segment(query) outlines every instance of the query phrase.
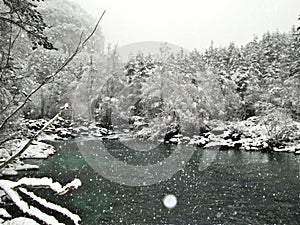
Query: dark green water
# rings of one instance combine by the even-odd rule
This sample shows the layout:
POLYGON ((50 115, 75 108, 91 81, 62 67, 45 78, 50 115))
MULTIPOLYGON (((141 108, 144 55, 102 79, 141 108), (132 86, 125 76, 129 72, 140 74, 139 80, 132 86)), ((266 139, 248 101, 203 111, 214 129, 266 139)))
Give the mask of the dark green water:
MULTIPOLYGON (((67 207, 80 215, 84 225, 108 224, 237 224, 300 224, 300 157, 293 154, 248 152, 242 151, 225 151, 211 150, 216 152, 216 157, 209 167, 203 171, 199 170, 199 164, 204 153, 204 149, 197 149, 188 163, 170 179, 149 186, 133 187, 111 182, 96 172, 87 163, 78 148, 75 142, 54 144, 59 148, 58 153, 47 160, 39 161, 41 169, 36 172, 31 172, 27 174, 38 177, 49 176, 64 183, 78 176, 84 185, 78 189, 63 196, 58 197, 45 193, 41 193, 49 196, 51 201, 56 202, 67 207), (168 209, 162 204, 162 200, 166 194, 174 194, 178 200, 177 206, 172 209, 168 209)), ((174 146, 160 146, 153 155, 148 155, 147 151, 140 153, 127 152, 116 142, 106 146, 115 157, 133 164, 148 164, 152 162, 145 158, 159 161, 158 157, 166 158, 172 153, 174 146)), ((81 143, 89 145, 88 141, 81 143)))

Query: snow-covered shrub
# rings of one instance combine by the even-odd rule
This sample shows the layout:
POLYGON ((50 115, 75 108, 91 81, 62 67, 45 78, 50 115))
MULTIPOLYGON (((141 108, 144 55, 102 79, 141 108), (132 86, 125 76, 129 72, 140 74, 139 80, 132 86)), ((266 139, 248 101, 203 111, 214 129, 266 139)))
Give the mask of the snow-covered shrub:
POLYGON ((266 115, 261 118, 260 123, 260 124, 264 126, 266 134, 269 138, 270 139, 275 141, 276 142, 287 140, 292 140, 293 138, 294 133, 297 132, 297 126, 290 115, 284 110, 280 109, 273 109, 273 110, 266 113, 266 115))

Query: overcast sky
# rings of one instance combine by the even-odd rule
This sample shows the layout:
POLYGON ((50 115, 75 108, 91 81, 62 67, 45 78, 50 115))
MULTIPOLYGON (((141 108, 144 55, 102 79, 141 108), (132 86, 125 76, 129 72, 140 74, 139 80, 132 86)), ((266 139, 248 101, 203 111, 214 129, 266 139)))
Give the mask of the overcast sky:
POLYGON ((102 11, 106 8, 107 12, 102 22, 102 30, 105 37, 106 43, 118 44, 120 46, 136 42, 145 41, 164 41, 175 44, 190 50, 196 48, 202 51, 209 46, 212 40, 216 46, 226 45, 232 41, 239 45, 245 44, 252 39, 254 35, 261 36, 265 31, 289 31, 293 25, 299 25, 298 18, 300 11, 300 0, 70 0, 80 4, 84 9, 95 17, 99 17, 102 11))

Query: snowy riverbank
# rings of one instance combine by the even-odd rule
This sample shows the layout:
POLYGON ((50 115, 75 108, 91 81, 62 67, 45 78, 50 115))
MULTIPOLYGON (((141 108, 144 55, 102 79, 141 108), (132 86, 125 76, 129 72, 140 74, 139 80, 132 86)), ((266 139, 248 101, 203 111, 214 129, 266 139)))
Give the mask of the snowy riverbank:
MULTIPOLYGON (((46 129, 26 150, 22 155, 6 168, 1 171, 1 175, 5 175, 9 176, 18 174, 18 171, 25 170, 33 170, 38 169, 38 166, 34 165, 27 164, 22 161, 25 159, 46 159, 51 155, 55 154, 56 150, 52 145, 48 144, 49 141, 65 141, 70 140, 81 137, 88 138, 100 138, 109 135, 113 134, 113 132, 107 129, 99 127, 94 123, 83 121, 72 122, 59 117, 59 119, 46 129)), ((37 132, 48 122, 42 118, 38 120, 26 120, 22 121, 21 126, 26 131, 24 136, 22 139, 18 139, 7 141, 0 149, 0 163, 5 162, 9 158, 20 150, 36 132, 37 132)))
MULTIPOLYGON (((29 170, 38 169, 39 167, 35 165, 28 164, 23 162, 24 159, 45 159, 54 154, 56 151, 53 146, 47 144, 40 141, 34 141, 22 155, 6 168, 1 171, 2 176, 3 175, 9 175, 9 176, 18 174, 18 171, 25 170, 29 170)), ((1 149, 0 147, 0 162, 2 163, 6 161, 9 157, 17 152, 26 144, 28 140, 26 139, 22 139, 24 140, 15 140, 7 142, 1 149)))
MULTIPOLYGON (((177 134, 172 135, 168 140, 169 143, 194 145, 206 148, 215 146, 220 148, 220 150, 238 149, 239 150, 269 152, 273 151, 280 152, 289 152, 297 154, 300 154, 300 122, 293 121, 279 126, 273 127, 264 120, 264 118, 256 117, 250 117, 249 119, 241 121, 209 121, 206 126, 211 128, 210 129, 198 135, 189 136, 183 134, 186 132, 182 131, 177 134)), ((133 133, 137 137, 150 137, 151 129, 145 124, 143 124, 142 128, 133 133)), ((136 126, 136 127, 140 125, 140 120, 136 126)))
MULTIPOLYGON (((287 125, 289 128, 287 134, 281 134, 282 139, 278 140, 271 139, 270 128, 257 117, 252 117, 246 120, 230 122, 214 121, 209 122, 210 130, 194 136, 188 136, 181 132, 169 138, 168 142, 175 144, 186 144, 206 148, 215 146, 220 148, 220 150, 237 149, 249 151, 257 151, 268 152, 272 151, 283 152, 291 152, 296 154, 300 154, 300 122, 295 122, 287 125)), ((95 139, 110 138, 115 139, 119 136, 113 132, 94 123, 81 120, 74 122, 60 118, 55 123, 45 130, 45 131, 17 160, 7 168, 2 171, 2 175, 16 175, 21 170, 38 169, 38 166, 26 164, 21 160, 26 159, 45 159, 54 154, 56 150, 51 145, 44 143, 45 140, 64 141, 71 140, 76 138, 95 139)), ((0 150, 0 162, 3 162, 27 143, 27 138, 30 138, 34 133, 41 129, 47 120, 39 119, 41 120, 24 120, 21 125, 27 129, 27 137, 21 140, 15 140, 7 142, 0 150)), ((123 131, 133 137, 142 137, 147 138, 152 129, 147 126, 142 126, 141 129, 123 131)), ((284 132, 283 129, 276 132, 284 132)))
MULTIPOLYGON (((300 123, 296 122, 292 123, 293 128, 293 132, 289 132, 284 139, 278 139, 274 140, 270 135, 270 132, 265 124, 261 123, 260 118, 256 117, 252 117, 247 120, 243 121, 229 122, 214 122, 214 127, 209 131, 200 135, 195 136, 187 143, 196 145, 200 147, 208 148, 209 147, 216 146, 223 150, 236 149, 249 151, 276 152, 289 152, 297 154, 300 154, 300 123)), ((186 142, 189 140, 189 137, 185 137, 181 135, 178 135, 169 140, 172 142, 177 143, 186 142)))

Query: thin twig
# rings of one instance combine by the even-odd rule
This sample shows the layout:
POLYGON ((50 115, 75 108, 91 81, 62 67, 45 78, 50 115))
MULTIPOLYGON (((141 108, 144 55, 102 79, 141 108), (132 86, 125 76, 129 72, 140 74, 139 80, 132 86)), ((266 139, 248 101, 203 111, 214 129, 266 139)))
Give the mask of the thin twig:
POLYGON ((11 101, 1 110, 0 115, 5 113, 5 112, 9 107, 12 103, 12 101, 11 101))
POLYGON ((86 43, 93 35, 96 31, 100 23, 100 22, 102 19, 106 11, 105 9, 102 14, 94 28, 90 35, 86 38, 82 45, 84 46, 86 43))
POLYGON ((22 29, 21 28, 19 29, 17 34, 12 42, 11 47, 12 45, 12 49, 14 45, 19 37, 21 33, 22 29))
POLYGON ((91 37, 93 36, 97 29, 99 25, 99 24, 103 17, 106 11, 104 9, 104 11, 98 21, 93 30, 90 34, 84 41, 79 43, 72 55, 67 58, 58 68, 55 72, 45 78, 43 82, 36 88, 30 93, 28 94, 23 103, 22 103, 3 121, 0 127, 0 130, 2 130, 6 124, 19 110, 23 108, 28 101, 29 101, 30 97, 43 87, 43 86, 49 82, 49 80, 53 78, 63 70, 73 59, 83 48, 91 37))

